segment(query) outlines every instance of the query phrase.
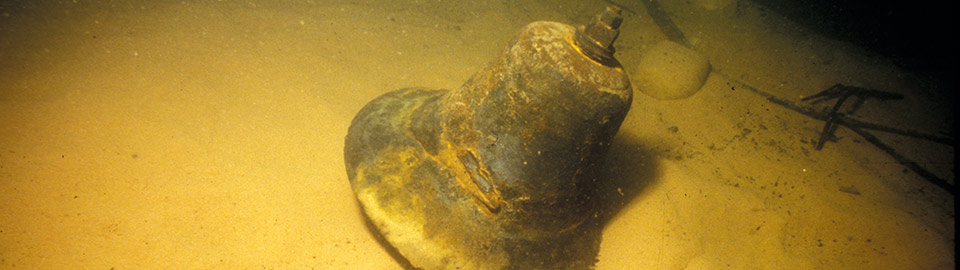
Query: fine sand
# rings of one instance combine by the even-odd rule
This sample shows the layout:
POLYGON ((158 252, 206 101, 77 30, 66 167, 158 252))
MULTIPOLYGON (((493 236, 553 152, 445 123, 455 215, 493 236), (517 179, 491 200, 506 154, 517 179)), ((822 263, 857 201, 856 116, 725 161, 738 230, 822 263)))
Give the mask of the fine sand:
MULTIPOLYGON (((293 3, 266 1, 33 1, 0 3, 0 269, 401 269, 365 226, 345 174, 342 145, 351 119, 366 102, 388 91, 411 86, 455 88, 493 59, 521 26, 540 19, 580 25, 602 10, 605 1, 410 1, 360 0, 293 3)), ((899 68, 890 61, 843 42, 827 39, 747 1, 663 1, 662 5, 695 49, 708 57, 714 69, 701 91, 686 99, 660 101, 638 93, 608 159, 607 176, 617 212, 606 225, 596 269, 955 269, 954 196, 929 182, 851 130, 841 126, 819 152, 813 148, 824 123, 768 101, 753 88, 805 107, 827 110, 833 103, 804 104, 798 100, 838 83, 900 93, 906 98, 894 101, 866 100, 851 117, 874 123, 935 134, 952 129, 951 104, 920 77, 899 68)), ((644 49, 666 38, 638 1, 623 1, 625 19, 616 52, 628 73, 644 49)), ((920 139, 871 131, 881 140, 934 175, 953 184, 954 148, 920 139)))

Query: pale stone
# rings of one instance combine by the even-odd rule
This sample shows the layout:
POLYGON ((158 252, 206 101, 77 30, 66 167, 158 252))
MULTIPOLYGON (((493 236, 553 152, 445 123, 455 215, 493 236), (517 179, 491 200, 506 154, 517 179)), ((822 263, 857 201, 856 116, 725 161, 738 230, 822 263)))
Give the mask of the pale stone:
POLYGON ((710 72, 709 60, 700 53, 674 42, 668 41, 662 41, 644 52, 638 64, 632 73, 631 78, 638 90, 646 95, 659 100, 667 100, 687 98, 698 92, 706 80, 710 72))

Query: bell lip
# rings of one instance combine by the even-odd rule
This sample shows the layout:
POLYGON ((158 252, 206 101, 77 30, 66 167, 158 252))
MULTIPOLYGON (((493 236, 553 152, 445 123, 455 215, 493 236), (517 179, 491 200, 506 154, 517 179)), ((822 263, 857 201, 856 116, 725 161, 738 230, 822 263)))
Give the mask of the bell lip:
MULTIPOLYGON (((374 230, 377 237, 382 237, 388 252, 394 250, 405 259, 397 262, 427 269, 443 269, 449 267, 460 267, 464 269, 496 269, 507 265, 507 260, 495 252, 491 255, 481 256, 475 255, 491 252, 476 248, 472 245, 456 245, 455 240, 471 239, 479 243, 475 230, 491 227, 481 235, 493 236, 497 235, 489 224, 478 224, 479 219, 443 220, 449 216, 462 216, 464 212, 475 211, 472 200, 449 186, 457 184, 444 171, 448 169, 432 160, 423 146, 411 138, 410 126, 416 120, 399 121, 429 100, 448 91, 443 89, 407 88, 386 93, 367 104, 354 119, 345 141, 344 148, 349 181, 364 216, 374 230), (409 173, 415 169, 425 170, 424 175, 432 175, 433 179, 410 177, 409 173), (399 168, 404 175, 392 175, 381 168, 399 168), (443 226, 436 224, 455 223, 463 223, 459 226, 443 226), (369 140, 386 140, 391 143, 376 143, 369 140), (441 194, 443 189, 452 190, 450 194, 441 194), (421 188, 408 188, 404 185, 413 185, 421 188), (411 165, 409 157, 416 161, 411 165), (372 131, 365 128, 376 127, 372 131)), ((489 241, 481 245, 493 245, 489 241)))
POLYGON ((405 218, 401 216, 375 214, 389 211, 377 206, 379 202, 357 198, 367 228, 391 257, 406 269, 588 269, 595 264, 602 235, 602 226, 598 218, 591 218, 571 230, 549 234, 543 234, 533 238, 518 237, 512 233, 494 230, 491 238, 484 242, 466 243, 451 243, 451 239, 470 238, 476 236, 472 229, 485 224, 479 224, 465 219, 461 227, 444 227, 444 234, 455 236, 450 238, 439 238, 427 236, 421 232, 411 233, 407 224, 426 225, 415 218, 405 218))

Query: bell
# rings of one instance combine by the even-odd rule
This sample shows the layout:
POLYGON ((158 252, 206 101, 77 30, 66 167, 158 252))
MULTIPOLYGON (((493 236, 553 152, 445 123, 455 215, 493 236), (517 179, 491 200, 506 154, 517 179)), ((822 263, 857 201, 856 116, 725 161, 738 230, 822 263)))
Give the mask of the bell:
POLYGON ((411 88, 390 92, 371 101, 353 118, 345 143, 345 162, 349 180, 366 217, 390 246, 414 267, 428 269, 585 269, 594 263, 599 244, 599 230, 594 223, 599 210, 597 188, 601 162, 630 107, 632 92, 628 77, 614 57, 612 43, 617 38, 622 20, 619 9, 609 7, 590 24, 579 28, 555 22, 534 22, 524 27, 497 60, 455 90, 411 88))

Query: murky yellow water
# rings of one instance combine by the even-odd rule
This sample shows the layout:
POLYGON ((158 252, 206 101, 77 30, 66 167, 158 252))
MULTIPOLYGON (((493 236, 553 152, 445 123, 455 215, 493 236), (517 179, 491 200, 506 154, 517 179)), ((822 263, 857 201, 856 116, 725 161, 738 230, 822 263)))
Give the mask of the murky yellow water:
MULTIPOLYGON (((603 8, 604 2, 546 1, 540 3, 419 1, 405 3, 372 0, 277 3, 270 1, 139 2, 135 1, 30 1, 0 5, 0 269, 400 269, 364 226, 343 167, 343 140, 352 117, 366 102, 387 91, 410 86, 455 88, 491 60, 521 26, 540 19, 581 25, 603 8)), ((662 1, 694 48, 710 58, 714 71, 701 91, 689 99, 662 102, 637 94, 611 156, 610 168, 624 198, 621 211, 606 227, 596 269, 954 269, 954 199, 844 127, 820 152, 812 149, 823 123, 783 108, 748 90, 744 83, 792 102, 838 83, 902 93, 904 101, 867 101, 857 115, 864 120, 935 133, 950 129, 946 105, 917 89, 914 77, 890 63, 844 43, 826 39, 744 2, 732 8, 716 1, 662 1)), ((665 38, 640 4, 628 2, 617 55, 628 71, 644 49, 665 38)), ((939 176, 952 182, 953 149, 911 138, 876 134, 939 176)))

